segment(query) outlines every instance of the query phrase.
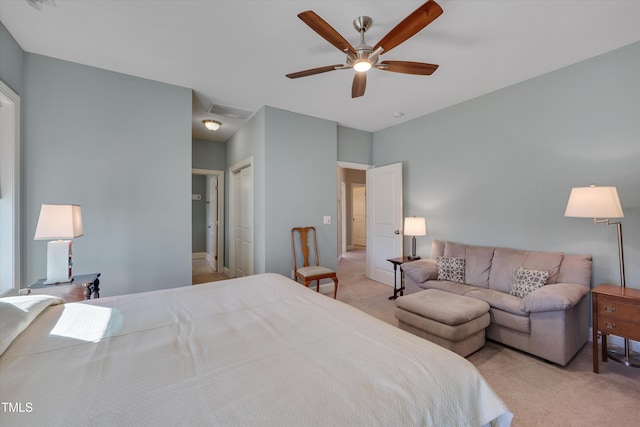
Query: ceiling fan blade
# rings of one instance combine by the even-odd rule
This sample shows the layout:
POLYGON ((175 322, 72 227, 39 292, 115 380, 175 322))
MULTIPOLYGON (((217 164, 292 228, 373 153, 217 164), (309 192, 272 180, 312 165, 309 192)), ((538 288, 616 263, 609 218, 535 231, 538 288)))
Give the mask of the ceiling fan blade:
POLYGON ((388 71, 409 74, 426 75, 430 75, 438 69, 439 65, 418 62, 404 61, 383 61, 379 64, 384 66, 377 69, 388 71))
POLYGON ((286 77, 292 79, 309 76, 313 75, 327 72, 332 71, 339 67, 343 67, 343 64, 337 64, 333 65, 315 68, 297 72, 286 74, 286 77))
POLYGON ((313 30, 322 37, 342 52, 348 51, 355 54, 355 50, 351 44, 330 25, 318 15, 314 12, 309 10, 296 15, 313 30))
POLYGON ((352 98, 356 98, 364 95, 366 87, 366 72, 356 72, 354 78, 352 86, 352 98))
POLYGON ((374 50, 381 46, 384 50, 385 54, 395 47, 407 40, 420 31, 443 13, 442 9, 434 0, 429 0, 418 8, 397 25, 374 46, 374 50))

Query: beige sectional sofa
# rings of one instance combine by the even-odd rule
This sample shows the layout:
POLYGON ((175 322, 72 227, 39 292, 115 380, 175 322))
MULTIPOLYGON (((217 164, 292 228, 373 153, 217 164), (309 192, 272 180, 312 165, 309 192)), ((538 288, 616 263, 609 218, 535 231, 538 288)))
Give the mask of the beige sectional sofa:
POLYGON ((592 269, 591 255, 570 255, 561 253, 537 252, 505 248, 478 246, 440 241, 434 241, 430 258, 403 264, 405 275, 405 295, 427 289, 437 289, 486 301, 490 306, 490 324, 486 330, 487 338, 529 353, 560 365, 566 365, 589 338, 589 297, 592 269), (532 291, 522 298, 511 294, 519 267, 535 272, 548 272, 547 284, 532 291), (448 276, 442 268, 448 260, 463 259, 463 283, 447 280, 438 280, 438 256, 441 263, 441 275, 448 276))

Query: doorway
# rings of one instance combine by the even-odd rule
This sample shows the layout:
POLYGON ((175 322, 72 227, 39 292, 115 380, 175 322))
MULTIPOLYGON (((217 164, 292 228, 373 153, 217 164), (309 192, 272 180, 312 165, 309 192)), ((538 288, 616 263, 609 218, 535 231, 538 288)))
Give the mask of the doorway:
POLYGON ((212 273, 224 273, 224 171, 201 169, 192 169, 192 200, 193 204, 192 210, 193 248, 191 252, 195 263, 197 259, 200 266, 204 260, 212 273))
MULTIPOLYGON (((339 260, 356 256, 365 257, 367 248, 366 229, 366 171, 371 166, 364 164, 338 162, 337 172, 338 176, 338 191, 338 248, 339 260)), ((366 271, 362 262, 362 276, 366 271)))

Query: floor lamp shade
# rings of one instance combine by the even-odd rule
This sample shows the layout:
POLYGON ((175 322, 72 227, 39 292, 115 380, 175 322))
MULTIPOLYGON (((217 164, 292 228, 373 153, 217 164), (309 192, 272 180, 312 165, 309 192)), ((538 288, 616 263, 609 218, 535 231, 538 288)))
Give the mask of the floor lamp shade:
POLYGON ((412 254, 408 258, 411 260, 416 260, 421 258, 416 255, 416 236, 422 236, 426 235, 426 221, 424 217, 417 217, 406 217, 404 221, 404 235, 412 236, 412 254))
POLYGON ((46 284, 68 282, 72 280, 72 239, 79 237, 83 235, 83 228, 81 210, 80 205, 60 205, 42 204, 34 239, 35 240, 51 240, 47 246, 47 275, 46 284))
POLYGON ((616 187, 598 187, 594 185, 588 187, 577 187, 572 189, 570 195, 565 212, 565 216, 570 217, 595 218, 623 218, 624 216, 616 187))

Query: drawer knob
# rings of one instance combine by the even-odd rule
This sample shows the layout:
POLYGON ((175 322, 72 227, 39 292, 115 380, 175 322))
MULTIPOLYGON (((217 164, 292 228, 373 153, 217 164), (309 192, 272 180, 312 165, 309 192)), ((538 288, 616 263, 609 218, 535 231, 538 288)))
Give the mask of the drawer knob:
POLYGON ((612 329, 612 330, 615 329, 616 325, 617 324, 613 323, 605 321, 604 324, 605 328, 612 329))
POLYGON ((607 313, 614 313, 616 312, 616 308, 614 307, 604 306, 604 311, 607 313))

